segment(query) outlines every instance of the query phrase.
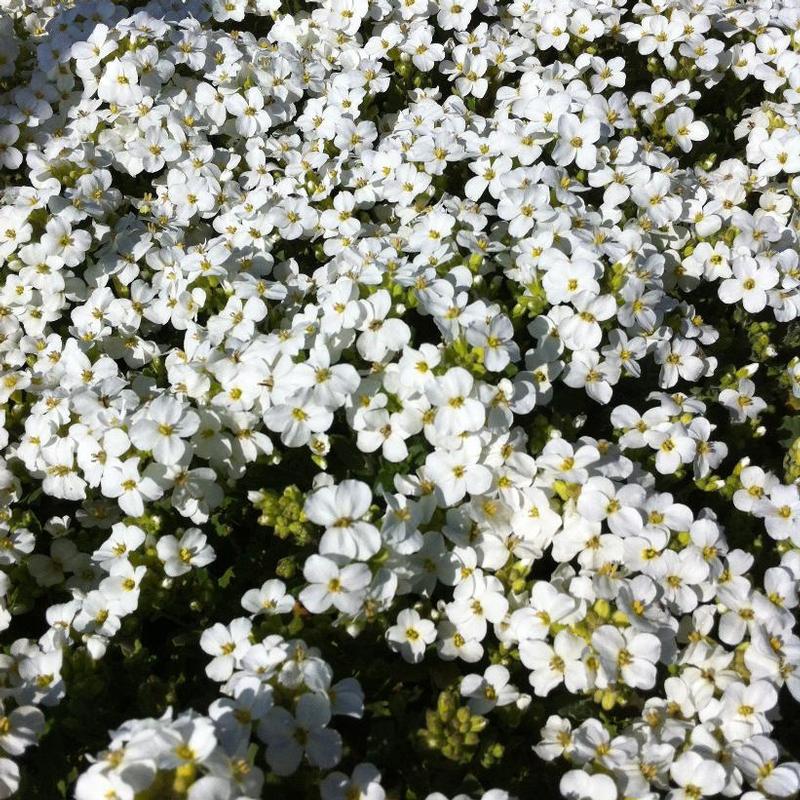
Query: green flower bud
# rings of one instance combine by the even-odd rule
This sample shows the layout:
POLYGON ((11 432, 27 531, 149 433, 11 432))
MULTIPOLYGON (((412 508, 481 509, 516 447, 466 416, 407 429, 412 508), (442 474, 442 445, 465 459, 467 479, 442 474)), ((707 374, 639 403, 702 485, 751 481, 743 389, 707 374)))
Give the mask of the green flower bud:
POLYGON ((297 566, 295 558, 292 556, 288 556, 281 559, 276 566, 275 572, 277 576, 286 580, 293 578, 297 570, 297 566))

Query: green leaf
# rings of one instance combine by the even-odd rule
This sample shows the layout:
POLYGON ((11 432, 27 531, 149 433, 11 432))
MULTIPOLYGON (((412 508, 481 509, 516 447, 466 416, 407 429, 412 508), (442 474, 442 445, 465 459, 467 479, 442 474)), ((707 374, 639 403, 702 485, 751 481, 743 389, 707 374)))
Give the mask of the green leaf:
POLYGON ((227 588, 231 580, 235 574, 234 567, 229 567, 224 573, 217 581, 219 587, 223 588, 227 588))
POLYGON ((787 435, 780 440, 780 444, 787 448, 797 439, 800 438, 800 414, 788 415, 783 418, 779 431, 785 431, 787 435))

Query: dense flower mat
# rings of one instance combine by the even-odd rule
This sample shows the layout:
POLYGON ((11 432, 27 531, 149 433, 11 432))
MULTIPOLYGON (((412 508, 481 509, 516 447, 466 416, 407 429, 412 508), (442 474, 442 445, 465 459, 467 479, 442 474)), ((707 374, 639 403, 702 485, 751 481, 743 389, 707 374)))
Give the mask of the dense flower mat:
POLYGON ((800 563, 800 128, 800 4, 795 0, 512 0, 187 0, 1 0, 0 5, 0 590, 0 798, 103 800, 444 800, 790 798, 800 791, 800 640, 796 633, 800 563))

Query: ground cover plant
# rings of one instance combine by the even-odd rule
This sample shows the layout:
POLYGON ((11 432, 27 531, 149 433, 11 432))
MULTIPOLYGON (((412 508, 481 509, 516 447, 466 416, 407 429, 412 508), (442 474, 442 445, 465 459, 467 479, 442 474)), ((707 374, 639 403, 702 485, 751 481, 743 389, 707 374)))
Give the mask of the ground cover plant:
POLYGON ((800 572, 800 4, 794 0, 512 0, 186 0, 0 0, 0 798, 103 800, 523 800, 784 799, 800 793, 800 642, 796 629, 800 572))

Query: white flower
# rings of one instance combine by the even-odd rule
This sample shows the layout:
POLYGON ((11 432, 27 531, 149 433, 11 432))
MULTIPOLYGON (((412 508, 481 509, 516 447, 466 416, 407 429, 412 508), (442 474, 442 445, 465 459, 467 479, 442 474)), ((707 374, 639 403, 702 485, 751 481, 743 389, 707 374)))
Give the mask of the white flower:
POLYGON ((656 470, 663 474, 671 474, 677 471, 682 463, 690 463, 693 459, 696 452, 697 443, 688 434, 685 428, 678 423, 671 425, 664 423, 657 429, 648 430, 644 435, 645 440, 656 452, 656 470))
POLYGON ((332 605, 344 614, 354 615, 358 612, 366 595, 366 589, 371 580, 370 570, 364 563, 349 564, 340 568, 333 559, 317 555, 311 555, 305 563, 303 574, 309 585, 300 592, 299 600, 311 613, 322 613, 332 605))
POLYGON ((791 537, 793 542, 800 540, 800 533, 798 533, 797 523, 800 518, 800 493, 797 486, 776 484, 770 490, 769 497, 757 500, 753 507, 753 513, 764 519, 768 534, 775 539, 780 540, 791 537))
POLYGON ((178 399, 162 395, 149 404, 145 412, 132 424, 129 433, 131 441, 138 449, 151 452, 157 462, 167 465, 176 464, 181 460, 187 448, 187 444, 184 440, 196 432, 199 426, 199 416, 185 407, 178 399))
POLYGON ((45 727, 45 717, 41 710, 33 706, 19 706, 6 714, 0 705, 0 717, 4 722, 2 733, 0 733, 0 745, 7 754, 16 756, 21 755, 28 748, 36 743, 43 732, 45 727))
POLYGON ((694 141, 702 141, 708 137, 709 133, 708 127, 702 121, 694 119, 694 114, 690 108, 682 107, 668 115, 664 123, 665 130, 676 142, 682 151, 689 152, 694 141))
POLYGON ((468 637, 473 637, 480 641, 486 638, 488 623, 498 624, 504 619, 510 605, 502 590, 502 586, 495 576, 484 576, 479 572, 475 572, 456 586, 453 594, 454 600, 446 606, 447 618, 468 637))
POLYGON ((570 721, 557 715, 551 715, 540 732, 542 740, 533 748, 537 755, 545 761, 551 761, 565 753, 570 753, 574 747, 572 728, 570 721))
POLYGON ((680 788, 670 792, 669 797, 673 800, 688 800, 694 798, 717 795, 723 788, 726 781, 725 770, 720 764, 709 759, 705 759, 697 752, 691 750, 684 753, 675 760, 670 767, 670 775, 672 779, 680 788))
POLYGON ((569 800, 616 800, 618 796, 617 788, 612 778, 604 774, 592 774, 578 769, 567 772, 561 779, 559 788, 563 796, 569 800))
POLYGON ((580 169, 592 169, 596 163, 596 150, 595 143, 600 139, 600 126, 598 120, 591 118, 582 122, 575 114, 565 114, 559 118, 558 127, 558 141, 553 152, 553 159, 557 165, 566 166, 574 161, 580 169))
POLYGON ((238 133, 246 137, 252 137, 268 126, 268 117, 264 110, 264 98, 262 93, 256 86, 245 90, 243 94, 233 93, 227 96, 225 100, 226 109, 236 119, 235 126, 238 133))
POLYGON ((592 521, 606 521, 611 531, 621 537, 636 535, 642 530, 643 521, 640 509, 646 495, 639 487, 627 485, 619 489, 609 480, 600 476, 590 478, 581 491, 577 504, 578 511, 586 519, 592 521))
POLYGON ((291 775, 298 769, 304 754, 312 766, 325 769, 332 767, 339 761, 342 747, 341 736, 327 726, 331 719, 330 702, 323 696, 313 692, 305 692, 297 701, 294 715, 282 707, 273 707, 259 724, 259 736, 267 743, 266 758, 272 771, 279 776, 291 775))
POLYGON ((634 186, 631 190, 631 198, 653 222, 657 226, 661 226, 678 217, 680 213, 681 204, 680 199, 670 193, 671 186, 669 177, 662 173, 655 173, 647 183, 634 186))
POLYGON ((519 348, 513 340, 514 331, 511 321, 503 315, 493 317, 488 324, 477 323, 467 328, 466 337, 468 342, 474 346, 483 348, 484 353, 484 364, 489 371, 496 372, 501 372, 510 362, 519 360, 519 348))
POLYGON ((333 413, 326 407, 314 401, 313 390, 309 388, 298 392, 287 399, 287 402, 269 408, 264 415, 264 420, 268 428, 273 431, 281 433, 281 442, 289 447, 299 447, 308 443, 311 439, 313 434, 323 433, 329 429, 333 421, 333 413))
POLYGON ((588 672, 582 658, 587 650, 586 642, 565 630, 557 632, 552 646, 541 640, 527 639, 521 642, 519 650, 522 663, 532 671, 529 678, 536 695, 542 697, 546 696, 562 682, 566 685, 567 690, 576 694, 588 688, 589 684, 588 672))
POLYGON ((242 598, 242 607, 253 615, 265 614, 269 615, 289 613, 294 606, 295 601, 291 594, 287 593, 285 583, 278 579, 269 579, 258 589, 252 589, 247 591, 242 598))
POLYGON ((777 691, 767 680, 757 680, 746 686, 740 682, 733 683, 727 687, 720 701, 722 722, 721 727, 727 739, 732 742, 741 742, 755 735, 768 732, 772 727, 765 716, 777 703, 777 691))
POLYGON ((358 352, 367 361, 380 362, 388 352, 401 350, 410 340, 411 332, 407 324, 400 319, 387 317, 391 306, 391 300, 389 294, 384 290, 379 290, 366 301, 364 305, 365 315, 359 326, 361 331, 357 341, 358 352))
POLYGON ((398 614, 395 625, 389 628, 386 633, 386 638, 392 650, 399 652, 406 661, 417 663, 423 659, 427 645, 431 644, 436 638, 436 629, 434 623, 426 619, 422 619, 414 609, 405 609, 398 614))
POLYGON ((319 550, 322 555, 333 555, 362 560, 367 560, 380 549, 380 535, 375 526, 364 520, 372 501, 372 495, 366 483, 348 479, 337 486, 326 486, 313 493, 306 502, 304 509, 306 515, 311 522, 327 528, 319 543, 319 550))
POLYGON ((777 284, 779 277, 777 270, 769 264, 760 265, 753 259, 745 257, 738 257, 733 260, 732 267, 733 277, 726 279, 720 284, 718 292, 720 300, 731 305, 741 300, 744 307, 749 313, 756 313, 764 309, 768 300, 766 292, 777 284))
POLYGON ((800 774, 796 764, 778 764, 779 752, 775 743, 765 736, 754 736, 734 752, 736 766, 742 770, 751 785, 758 787, 768 796, 777 797, 789 797, 797 793, 800 788, 800 774))
POLYGON ((600 354, 593 350, 579 350, 574 352, 562 378, 565 384, 573 388, 583 388, 589 397, 598 402, 604 404, 609 402, 613 394, 612 386, 619 380, 619 368, 609 361, 601 362, 600 354))
POLYGON ((599 657, 606 682, 613 684, 618 681, 635 688, 649 689, 654 686, 656 678, 656 664, 661 651, 661 644, 653 634, 638 632, 630 628, 621 630, 609 625, 602 625, 592 635, 592 646, 599 657))
POLYGON ((145 507, 144 500, 152 501, 162 496, 163 492, 152 478, 140 475, 139 468, 140 457, 132 456, 117 464, 112 464, 110 468, 105 471, 101 483, 101 491, 106 497, 115 498, 123 511, 133 517, 143 516, 145 507))
POLYGON ((506 668, 501 665, 492 665, 487 668, 482 676, 478 674, 470 674, 463 677, 460 686, 460 692, 462 696, 468 698, 468 705, 474 714, 484 714, 497 706, 504 706, 516 701, 519 696, 519 692, 513 685, 509 684, 510 674, 506 668))
POLYGON ((99 98, 107 102, 123 106, 135 105, 142 97, 142 90, 138 83, 139 77, 135 65, 132 60, 128 59, 123 60, 115 58, 105 64, 103 74, 98 83, 97 93, 99 98))
POLYGON ((15 125, 0 125, 0 163, 4 168, 12 170, 19 168, 22 161, 22 154, 20 150, 12 146, 18 140, 19 134, 19 128, 15 125))
POLYGON ((739 480, 741 487, 733 494, 733 503, 738 510, 745 512, 751 511, 757 501, 767 496, 778 483, 777 477, 756 466, 746 466, 740 471, 739 480))
POLYGON ((435 451, 427 456, 426 467, 446 505, 455 505, 468 493, 478 495, 488 490, 492 480, 491 472, 478 461, 480 457, 480 449, 476 440, 467 440, 460 449, 451 452, 435 451))
POLYGON ((745 378, 738 381, 737 389, 723 389, 719 394, 719 403, 728 409, 733 420, 740 423, 750 419, 757 419, 767 406, 766 402, 761 398, 755 395, 756 388, 754 383, 749 379, 745 378))
POLYGON ((354 769, 350 777, 340 772, 332 772, 321 782, 320 789, 322 800, 351 800, 356 797, 360 800, 382 800, 386 797, 385 792, 380 784, 381 778, 380 773, 375 766, 369 763, 359 763, 354 769))
POLYGON ((671 388, 681 379, 694 382, 703 374, 704 366, 702 359, 697 356, 698 348, 694 341, 677 338, 668 343, 660 344, 656 352, 656 363, 662 364, 659 376, 659 383, 662 388, 671 388))
POLYGON ((442 0, 438 5, 438 11, 436 20, 440 27, 445 30, 455 29, 458 30, 464 30, 468 27, 471 16, 477 4, 477 0, 442 0))
POLYGON ((213 680, 220 682, 227 680, 231 675, 239 659, 245 654, 252 644, 249 638, 253 624, 247 619, 240 618, 233 620, 227 627, 219 623, 204 631, 200 639, 200 645, 203 651, 214 657, 206 668, 206 674, 213 680))
POLYGON ((163 536, 159 538, 156 547, 159 559, 164 563, 164 569, 166 574, 171 577, 177 577, 188 572, 194 567, 202 567, 212 562, 216 556, 212 547, 207 544, 206 536, 197 528, 190 528, 185 531, 179 539, 172 535, 163 536))
POLYGON ((473 396, 474 379, 465 369, 458 367, 450 369, 427 388, 426 394, 431 403, 438 409, 434 424, 438 433, 445 435, 459 434, 465 431, 476 431, 482 426, 485 418, 485 410, 482 403, 473 396))
POLYGON ((566 346, 573 350, 592 350, 598 346, 602 339, 602 332, 599 322, 609 319, 616 313, 616 303, 611 295, 603 295, 597 296, 587 290, 576 295, 571 301, 576 310, 574 314, 566 318, 559 327, 560 335, 566 346))
POLYGON ((82 500, 86 495, 85 491, 86 483, 78 474, 75 464, 75 444, 71 439, 61 438, 43 448, 41 452, 41 457, 46 476, 42 483, 43 491, 55 497, 67 500, 82 500))

